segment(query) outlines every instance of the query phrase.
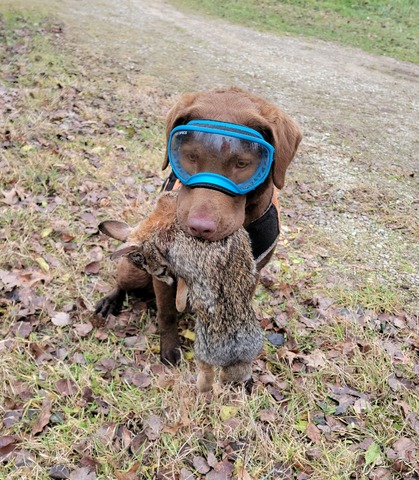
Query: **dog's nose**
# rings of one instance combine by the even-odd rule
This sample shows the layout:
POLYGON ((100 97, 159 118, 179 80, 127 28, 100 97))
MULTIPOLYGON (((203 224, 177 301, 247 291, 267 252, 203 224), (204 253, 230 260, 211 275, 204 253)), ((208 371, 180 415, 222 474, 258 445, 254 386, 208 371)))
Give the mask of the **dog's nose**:
POLYGON ((188 219, 187 225, 189 232, 192 236, 201 238, 208 239, 216 232, 217 227, 216 223, 213 219, 209 218, 197 217, 193 217, 188 219))

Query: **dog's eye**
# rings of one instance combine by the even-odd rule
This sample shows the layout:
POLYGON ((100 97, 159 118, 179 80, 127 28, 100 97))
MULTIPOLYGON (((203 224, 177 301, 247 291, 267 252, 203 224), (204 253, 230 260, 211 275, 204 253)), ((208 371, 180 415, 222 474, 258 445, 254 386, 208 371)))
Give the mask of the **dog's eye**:
POLYGON ((197 161, 197 156, 196 154, 192 152, 189 152, 185 154, 184 158, 187 162, 192 163, 196 163, 197 161))
POLYGON ((247 167, 248 165, 249 167, 249 162, 247 161, 238 160, 237 162, 236 160, 236 168, 241 169, 243 169, 247 167))

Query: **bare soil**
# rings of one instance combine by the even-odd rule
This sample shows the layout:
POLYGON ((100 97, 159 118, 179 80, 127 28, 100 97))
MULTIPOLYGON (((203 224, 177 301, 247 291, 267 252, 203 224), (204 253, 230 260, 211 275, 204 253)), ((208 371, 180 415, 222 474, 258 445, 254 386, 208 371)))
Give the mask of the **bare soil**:
MULTIPOLYGON (((208 89, 235 84, 261 95, 279 105, 300 123, 305 136, 298 157, 289 170, 288 183, 282 194, 284 231, 296 229, 300 234, 299 241, 321 258, 322 275, 333 283, 345 285, 373 278, 400 291, 409 310, 417 310, 419 293, 419 197, 418 193, 419 141, 419 66, 385 57, 375 56, 359 50, 317 40, 260 33, 244 27, 179 11, 165 1, 126 0, 56 1, 35 1, 35 8, 45 8, 73 27, 74 41, 85 46, 86 52, 92 48, 119 59, 121 66, 132 69, 127 81, 139 88, 156 88, 165 96, 175 97, 185 91, 208 89)), ((159 106, 162 117, 170 102, 166 101, 159 106)))

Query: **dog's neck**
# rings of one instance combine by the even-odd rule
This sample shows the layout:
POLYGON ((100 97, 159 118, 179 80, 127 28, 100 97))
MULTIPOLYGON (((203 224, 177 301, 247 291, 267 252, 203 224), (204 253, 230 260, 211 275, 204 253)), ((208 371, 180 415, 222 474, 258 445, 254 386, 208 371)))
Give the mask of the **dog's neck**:
POLYGON ((271 204, 274 192, 274 187, 272 182, 264 182, 261 186, 254 190, 254 191, 247 194, 247 198, 245 210, 245 216, 244 227, 248 226, 249 224, 258 219, 264 214, 271 204))

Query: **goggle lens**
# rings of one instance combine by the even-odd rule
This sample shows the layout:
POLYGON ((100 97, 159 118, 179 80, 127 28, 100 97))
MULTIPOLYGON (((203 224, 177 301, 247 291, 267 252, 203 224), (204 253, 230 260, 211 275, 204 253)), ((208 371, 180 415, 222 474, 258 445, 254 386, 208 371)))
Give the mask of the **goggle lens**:
POLYGON ((207 124, 203 121, 194 121, 185 126, 177 127, 172 131, 169 141, 169 160, 174 172, 181 182, 187 185, 198 186, 201 179, 209 189, 212 185, 219 188, 225 188, 234 194, 242 194, 252 190, 261 184, 269 173, 273 159, 273 147, 262 139, 259 132, 237 125, 212 122, 207 124), (221 176, 225 180, 220 180, 221 176))

